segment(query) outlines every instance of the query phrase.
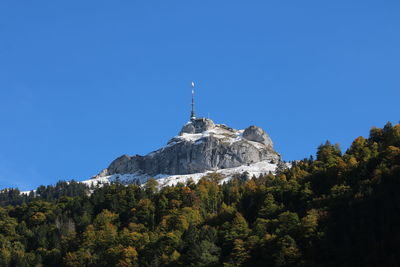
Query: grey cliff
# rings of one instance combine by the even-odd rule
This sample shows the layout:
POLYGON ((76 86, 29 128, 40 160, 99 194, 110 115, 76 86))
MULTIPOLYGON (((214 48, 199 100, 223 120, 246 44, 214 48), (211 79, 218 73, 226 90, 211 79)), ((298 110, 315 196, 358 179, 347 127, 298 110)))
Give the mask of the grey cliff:
POLYGON ((262 129, 256 126, 251 126, 243 130, 238 131, 222 124, 215 124, 212 120, 203 118, 193 119, 185 125, 183 127, 178 136, 171 139, 166 146, 145 156, 132 156, 124 155, 114 160, 108 168, 99 173, 95 178, 115 174, 139 173, 151 175, 162 174, 168 174, 172 175, 198 173, 204 172, 210 170, 214 170, 237 167, 263 161, 268 161, 272 163, 281 163, 280 155, 273 148, 273 144, 267 133, 262 129))

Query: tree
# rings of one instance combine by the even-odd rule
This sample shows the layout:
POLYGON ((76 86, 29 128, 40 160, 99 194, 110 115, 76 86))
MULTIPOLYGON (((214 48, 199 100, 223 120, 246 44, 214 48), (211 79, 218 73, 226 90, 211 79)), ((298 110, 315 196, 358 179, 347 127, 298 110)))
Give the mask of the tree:
POLYGON ((279 210, 281 210, 282 207, 275 202, 274 196, 270 193, 268 193, 265 197, 263 204, 259 212, 259 217, 268 219, 271 218, 275 217, 275 216, 279 210))
POLYGON ((245 239, 249 233, 250 231, 248 224, 244 217, 238 212, 237 211, 234 218, 230 224, 230 227, 225 235, 225 239, 230 243, 233 244, 235 239, 245 239))
POLYGON ((294 239, 288 235, 286 235, 281 238, 277 241, 278 251, 274 254, 275 260, 276 267, 277 266, 289 266, 300 265, 298 261, 298 260, 301 256, 301 254, 294 239))
POLYGON ((224 266, 242 266, 250 257, 249 251, 248 250, 245 246, 245 242, 244 241, 240 239, 236 239, 234 242, 234 246, 231 254, 229 258, 229 261, 224 263, 224 266))
POLYGON ((153 195, 157 192, 159 186, 157 180, 156 180, 153 178, 149 178, 146 183, 145 186, 145 191, 148 196, 152 196, 153 195))

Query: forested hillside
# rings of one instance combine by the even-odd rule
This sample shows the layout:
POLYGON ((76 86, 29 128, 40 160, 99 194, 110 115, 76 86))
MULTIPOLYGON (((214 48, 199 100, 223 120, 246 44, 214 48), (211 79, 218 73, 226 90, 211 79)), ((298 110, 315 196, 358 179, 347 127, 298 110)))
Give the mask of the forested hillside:
POLYGON ((368 139, 361 137, 356 138, 349 149, 343 155, 338 146, 328 142, 318 147, 315 159, 311 157, 294 163, 292 168, 275 175, 269 174, 249 179, 243 173, 224 185, 219 185, 220 175, 212 174, 202 178, 198 184, 190 183, 158 189, 156 180, 150 180, 145 186, 113 184, 94 189, 88 188, 82 184, 61 182, 55 186, 40 187, 34 195, 20 195, 18 190, 5 190, 0 195, 0 266, 399 266, 400 259, 400 124, 393 126, 389 122, 383 129, 372 128, 368 139))

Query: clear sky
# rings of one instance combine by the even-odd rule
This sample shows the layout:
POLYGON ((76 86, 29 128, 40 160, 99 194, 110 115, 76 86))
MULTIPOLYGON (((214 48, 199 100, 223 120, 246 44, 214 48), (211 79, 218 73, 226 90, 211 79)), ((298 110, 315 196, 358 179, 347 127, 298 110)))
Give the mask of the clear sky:
POLYGON ((51 184, 60 179, 85 180, 107 166, 113 159, 122 154, 145 154, 162 146, 188 121, 190 113, 190 84, 193 79, 197 85, 197 113, 236 128, 244 128, 253 124, 264 128, 274 141, 276 150, 287 160, 301 159, 315 153, 318 145, 328 139, 346 149, 354 138, 361 135, 367 136, 371 126, 382 127, 387 121, 398 122, 400 118, 400 1, 326 1, 322 0, 230 1, 187 0, 151 1, 5 1, 0 3, 0 187, 17 187, 26 190, 42 184, 51 184))

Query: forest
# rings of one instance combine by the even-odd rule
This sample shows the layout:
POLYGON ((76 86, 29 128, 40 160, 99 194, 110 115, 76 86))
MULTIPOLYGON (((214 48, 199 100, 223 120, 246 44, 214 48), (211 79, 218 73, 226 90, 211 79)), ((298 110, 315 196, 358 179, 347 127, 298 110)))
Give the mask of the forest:
POLYGON ((357 137, 346 152, 342 152, 339 145, 327 142, 319 146, 315 156, 292 162, 292 167, 275 174, 267 173, 258 177, 247 177, 246 173, 236 175, 229 183, 220 184, 221 176, 215 173, 205 176, 196 184, 191 181, 171 187, 159 188, 156 180, 151 179, 144 185, 122 185, 117 183, 91 188, 77 182, 60 182, 52 186, 41 186, 28 195, 20 194, 18 189, 3 189, 0 194, 0 266, 312 266, 400 266, 400 124, 394 125, 388 123, 382 128, 372 128, 368 138, 357 137))

